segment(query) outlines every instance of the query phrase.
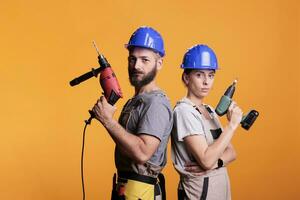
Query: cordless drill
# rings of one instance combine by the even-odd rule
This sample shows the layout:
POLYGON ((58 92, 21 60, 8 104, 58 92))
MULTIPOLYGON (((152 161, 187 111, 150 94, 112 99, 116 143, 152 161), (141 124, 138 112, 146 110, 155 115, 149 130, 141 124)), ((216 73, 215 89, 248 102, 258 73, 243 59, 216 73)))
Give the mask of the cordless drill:
MULTIPOLYGON (((94 41, 93 40, 93 44, 98 54, 98 62, 100 66, 99 68, 95 69, 93 69, 89 72, 82 75, 77 78, 76 78, 69 82, 71 86, 74 86, 94 76, 97 77, 100 72, 100 77, 99 81, 104 93, 104 95, 107 100, 109 104, 114 105, 118 100, 118 99, 123 97, 117 78, 110 65, 104 55, 100 54, 98 49, 94 41)), ((90 124, 92 119, 95 115, 94 114, 90 109, 89 112, 91 116, 87 121, 86 119, 86 123, 90 124)))
MULTIPOLYGON (((235 91, 235 87, 237 82, 237 80, 234 80, 234 81, 227 89, 224 94, 221 98, 215 110, 218 115, 221 116, 222 116, 227 113, 228 109, 232 102, 232 98, 235 91)), ((251 110, 248 114, 242 117, 241 125, 244 129, 249 130, 252 125, 255 121, 259 114, 258 111, 255 110, 251 110)))

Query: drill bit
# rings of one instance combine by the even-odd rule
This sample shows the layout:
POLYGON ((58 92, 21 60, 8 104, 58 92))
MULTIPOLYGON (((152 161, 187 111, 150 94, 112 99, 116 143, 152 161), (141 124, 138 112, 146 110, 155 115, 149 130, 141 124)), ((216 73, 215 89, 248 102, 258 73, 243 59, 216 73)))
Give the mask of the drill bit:
POLYGON ((100 54, 97 46, 94 40, 93 41, 93 45, 95 48, 99 56, 100 56, 100 54))
POLYGON ((238 78, 236 78, 233 82, 233 86, 235 86, 237 82, 238 78))

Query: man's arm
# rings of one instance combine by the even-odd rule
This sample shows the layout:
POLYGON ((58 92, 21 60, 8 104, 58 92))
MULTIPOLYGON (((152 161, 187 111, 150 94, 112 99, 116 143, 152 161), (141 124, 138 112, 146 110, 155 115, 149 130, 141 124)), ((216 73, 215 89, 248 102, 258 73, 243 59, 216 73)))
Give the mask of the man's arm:
POLYGON ((111 120, 111 121, 104 125, 107 130, 112 138, 121 150, 129 157, 137 163, 138 163, 142 164, 149 160, 159 146, 160 140, 156 137, 144 134, 137 136, 126 131, 117 121, 113 120, 111 120))
POLYGON ((113 119, 113 115, 116 109, 116 107, 110 105, 102 95, 95 105, 93 111, 95 114, 95 118, 100 121, 107 130, 110 135, 116 144, 122 151, 126 155, 130 158, 137 163, 144 163, 149 160, 159 146, 160 140, 156 137, 144 134, 137 136, 126 131, 117 121, 113 119))

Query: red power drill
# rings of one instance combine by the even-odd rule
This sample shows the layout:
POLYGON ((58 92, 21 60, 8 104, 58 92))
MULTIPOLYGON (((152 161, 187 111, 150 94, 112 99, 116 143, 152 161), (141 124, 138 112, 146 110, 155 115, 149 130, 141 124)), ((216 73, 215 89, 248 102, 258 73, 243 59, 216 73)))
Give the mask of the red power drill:
MULTIPOLYGON (((106 58, 101 54, 100 54, 98 49, 94 41, 93 40, 93 44, 98 54, 98 62, 100 65, 100 67, 96 69, 92 68, 93 69, 89 72, 84 74, 70 81, 70 86, 74 86, 94 76, 97 77, 100 72, 100 84, 104 92, 104 95, 107 100, 109 104, 114 105, 118 100, 118 99, 123 97, 117 78, 106 58)), ((92 123, 91 122, 92 118, 94 118, 94 113, 91 111, 88 112, 92 115, 91 116, 86 122, 88 124, 92 123)))
MULTIPOLYGON (((100 84, 104 92, 104 95, 107 100, 109 104, 114 105, 118 100, 118 99, 123 97, 119 84, 117 80, 116 76, 107 60, 103 55, 99 53, 98 49, 94 41, 93 40, 93 44, 98 54, 98 62, 100 65, 100 67, 96 69, 91 68, 93 69, 91 71, 80 76, 70 81, 70 85, 73 86, 77 85, 86 80, 94 76, 96 77, 100 72, 100 84)), ((84 156, 85 132, 87 125, 91 123, 91 121, 95 116, 95 115, 90 109, 89 111, 90 115, 91 115, 89 119, 84 121, 86 122, 83 133, 83 142, 82 146, 81 163, 81 174, 82 184, 83 200, 85 200, 84 174, 83 168, 84 170, 83 164, 84 156)))

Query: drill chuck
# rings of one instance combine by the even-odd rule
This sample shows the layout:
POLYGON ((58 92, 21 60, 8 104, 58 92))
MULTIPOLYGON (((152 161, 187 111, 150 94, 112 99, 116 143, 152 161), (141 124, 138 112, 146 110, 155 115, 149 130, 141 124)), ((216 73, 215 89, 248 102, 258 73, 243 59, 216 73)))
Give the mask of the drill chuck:
POLYGON ((229 86, 225 92, 224 95, 230 98, 232 98, 235 91, 235 86, 237 82, 237 80, 233 80, 235 81, 232 83, 233 84, 229 86))
POLYGON ((98 63, 100 64, 101 68, 111 67, 110 66, 110 65, 105 57, 101 54, 99 54, 98 57, 98 63))

